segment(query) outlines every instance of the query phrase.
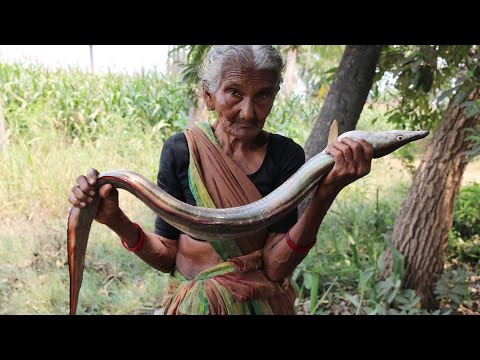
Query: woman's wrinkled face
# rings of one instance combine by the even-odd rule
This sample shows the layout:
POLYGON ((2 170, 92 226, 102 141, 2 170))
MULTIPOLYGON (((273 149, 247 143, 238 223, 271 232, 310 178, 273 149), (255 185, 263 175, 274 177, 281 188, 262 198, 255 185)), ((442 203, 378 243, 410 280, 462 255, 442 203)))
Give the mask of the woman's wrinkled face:
POLYGON ((252 68, 244 68, 237 64, 227 66, 224 71, 219 87, 213 94, 206 92, 204 93, 207 106, 211 109, 215 110, 218 121, 226 133, 239 139, 246 140, 253 139, 262 131, 265 121, 271 110, 278 88, 278 80, 275 72, 268 70, 256 70, 252 68))

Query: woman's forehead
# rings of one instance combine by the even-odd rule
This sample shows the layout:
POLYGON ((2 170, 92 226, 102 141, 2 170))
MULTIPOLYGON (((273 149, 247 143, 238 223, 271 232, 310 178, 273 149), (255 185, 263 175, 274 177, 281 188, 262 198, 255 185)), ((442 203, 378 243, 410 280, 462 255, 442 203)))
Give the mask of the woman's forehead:
POLYGON ((240 82, 250 81, 259 82, 274 83, 277 81, 275 71, 268 69, 257 69, 253 66, 249 67, 242 66, 238 64, 231 64, 224 67, 221 76, 221 83, 240 82))

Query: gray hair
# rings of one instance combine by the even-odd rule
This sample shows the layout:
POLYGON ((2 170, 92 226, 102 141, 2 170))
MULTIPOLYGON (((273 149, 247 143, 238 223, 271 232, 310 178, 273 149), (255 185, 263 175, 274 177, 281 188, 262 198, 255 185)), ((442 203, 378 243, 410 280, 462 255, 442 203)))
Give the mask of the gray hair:
POLYGON ((270 45, 214 45, 209 49, 204 58, 202 64, 199 68, 199 77, 203 86, 211 93, 215 92, 219 87, 223 73, 224 66, 229 63, 234 62, 246 67, 253 67, 258 70, 271 70, 276 73, 278 81, 278 87, 283 81, 281 73, 285 65, 282 58, 276 48, 270 45))

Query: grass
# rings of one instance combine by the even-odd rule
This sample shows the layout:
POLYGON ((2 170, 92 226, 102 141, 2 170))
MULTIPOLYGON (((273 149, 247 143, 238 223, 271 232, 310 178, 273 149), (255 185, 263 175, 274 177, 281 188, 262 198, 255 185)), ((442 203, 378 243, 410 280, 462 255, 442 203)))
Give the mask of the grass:
MULTIPOLYGON (((67 199, 76 177, 92 166, 101 171, 119 168, 127 168, 140 173, 154 180, 162 143, 153 138, 130 136, 117 129, 116 136, 98 140, 94 143, 82 145, 69 144, 69 140, 44 136, 42 142, 12 144, 7 155, 3 156, 0 166, 0 173, 10 175, 0 180, 0 202, 5 205, 0 209, 0 262, 2 268, 0 272, 1 295, 0 314, 66 314, 68 304, 68 268, 66 258, 66 222, 70 206, 67 199), (132 152, 118 151, 119 144, 128 148, 132 152)), ((87 256, 85 276, 80 297, 79 313, 138 313, 143 308, 155 309, 163 291, 164 276, 155 271, 133 255, 124 251, 116 235, 100 224, 93 224, 87 256)), ((147 230, 153 231, 154 214, 130 194, 122 191, 120 197, 121 206, 129 216, 137 221, 147 230)))
MULTIPOLYGON (((47 224, 32 222, 23 225, 18 221, 11 223, 7 231, 2 231, 0 238, 1 249, 0 254, 2 275, 0 285, 2 302, 0 308, 1 314, 68 314, 68 267, 66 257, 65 219, 58 219, 47 224)), ((108 230, 95 223, 90 236, 90 243, 87 251, 85 273, 79 301, 78 314, 129 314, 153 312, 159 305, 165 280, 165 276, 150 268, 135 256, 125 252, 119 243, 117 237, 108 230)), ((152 218, 141 218, 146 227, 152 218)))
MULTIPOLYGON (((163 139, 154 133, 136 132, 124 122, 120 122, 107 135, 102 134, 93 142, 72 140, 59 130, 48 126, 49 112, 44 108, 38 108, 27 115, 32 118, 28 136, 11 133, 8 152, 0 155, 0 236, 0 314, 68 314, 68 267, 66 257, 66 222, 70 205, 67 200, 68 196, 77 176, 86 173, 88 168, 94 167, 101 171, 123 168, 135 171, 155 181, 163 139)), ((159 306, 162 294, 165 277, 122 248, 117 236, 104 226, 95 223, 92 228, 86 263, 86 269, 79 302, 79 314, 149 313, 159 306)), ((126 213, 149 231, 153 230, 154 214, 127 192, 121 191, 120 202, 126 213)))
MULTIPOLYGON (((0 314, 67 314, 69 281, 66 254, 66 223, 70 206, 67 199, 77 176, 94 167, 101 172, 112 169, 130 169, 155 181, 163 141, 174 131, 185 126, 188 102, 181 87, 149 73, 139 77, 94 76, 73 71, 46 72, 37 68, 8 67, 0 64, 0 98, 3 102, 9 138, 8 151, 0 156, 0 314)), ((390 237, 396 215, 411 183, 411 176, 407 168, 413 164, 405 160, 411 153, 417 161, 425 146, 417 142, 406 155, 394 154, 373 161, 371 173, 342 191, 335 201, 320 229, 318 243, 295 273, 302 292, 299 303, 299 313, 336 314, 363 313, 368 306, 371 312, 381 313, 385 311, 385 299, 395 299, 405 311, 416 313, 416 299, 414 294, 397 292, 396 282, 379 282, 376 269, 381 262, 386 239, 390 237), (320 300, 311 302, 313 308, 308 307, 312 296, 320 300)), ((79 300, 78 314, 151 314, 160 307, 166 276, 151 268, 134 255, 124 250, 117 236, 104 226, 94 222, 87 251, 85 273, 79 300)), ((294 97, 275 105, 275 112, 268 118, 267 129, 293 138, 302 145, 321 106, 315 103, 306 104, 302 98, 294 97)), ((154 214, 131 194, 120 191, 120 204, 129 217, 142 225, 146 231, 153 231, 154 214)), ((358 129, 387 130, 392 128, 382 115, 382 108, 373 104, 365 107, 358 124, 358 129)), ((477 160, 468 165, 463 181, 478 181, 479 168, 477 160)))

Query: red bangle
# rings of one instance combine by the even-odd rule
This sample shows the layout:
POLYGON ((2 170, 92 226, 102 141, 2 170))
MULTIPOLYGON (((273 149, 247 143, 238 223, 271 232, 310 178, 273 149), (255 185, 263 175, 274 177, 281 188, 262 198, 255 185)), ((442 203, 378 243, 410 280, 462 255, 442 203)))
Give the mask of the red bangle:
POLYGON ((313 242, 307 246, 306 247, 300 246, 294 243, 291 239, 289 234, 290 234, 291 229, 289 229, 289 230, 285 236, 286 241, 289 247, 294 251, 300 253, 307 253, 316 243, 317 239, 315 238, 313 242))
POLYGON ((138 242, 134 247, 130 248, 126 245, 125 241, 122 238, 121 241, 122 245, 129 251, 134 252, 138 251, 143 245, 145 240, 145 234, 141 227, 137 223, 133 222, 132 222, 135 227, 137 228, 140 235, 140 238, 138 242))

